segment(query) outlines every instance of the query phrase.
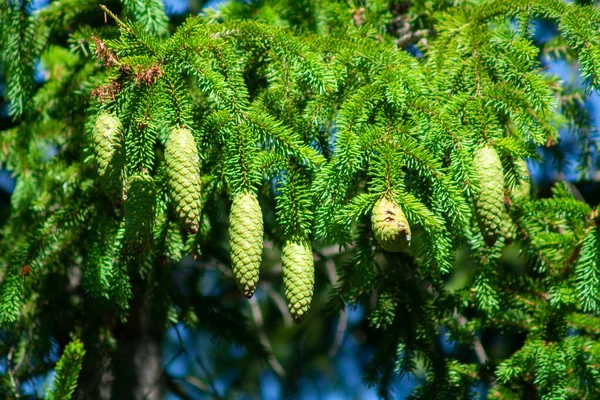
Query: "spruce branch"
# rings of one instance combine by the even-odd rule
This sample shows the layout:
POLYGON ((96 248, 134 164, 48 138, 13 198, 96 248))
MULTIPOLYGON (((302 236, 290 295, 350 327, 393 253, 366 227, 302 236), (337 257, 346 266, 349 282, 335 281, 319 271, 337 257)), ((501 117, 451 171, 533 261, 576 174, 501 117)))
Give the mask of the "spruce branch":
MULTIPOLYGON (((94 397, 99 374, 92 369, 125 340, 118 333, 125 321, 134 324, 133 293, 150 288, 160 311, 169 310, 169 323, 185 322, 195 333, 204 331, 248 349, 234 365, 244 378, 231 383, 232 392, 243 386, 256 356, 269 361, 269 367, 290 384, 318 354, 336 355, 350 327, 348 310, 357 305, 366 311, 375 350, 364 380, 390 398, 394 374, 415 374, 421 360, 426 375, 410 395, 416 398, 470 398, 476 382, 491 382, 490 397, 594 398, 600 388, 597 315, 600 304, 598 211, 586 192, 575 190, 558 170, 551 192, 537 187, 522 159, 544 162, 555 155, 559 171, 569 160, 561 133, 567 127, 581 155, 579 172, 593 176, 594 117, 586 109, 587 91, 600 85, 600 8, 561 0, 484 0, 476 2, 417 1, 394 4, 373 0, 360 6, 342 1, 229 2, 217 13, 168 20, 162 2, 155 0, 124 0, 100 6, 97 1, 60 0, 32 14, 24 1, 0 2, 0 67, 12 121, 1 136, 0 165, 17 179, 0 241, 0 317, 9 367, 0 388, 14 398, 22 396, 23 382, 52 370, 44 358, 54 340, 64 346, 71 331, 95 346, 80 366, 80 377, 61 378, 68 392, 78 379, 86 395, 94 397), (323 273, 331 284, 325 317, 313 310, 304 323, 329 335, 333 342, 319 345, 294 360, 298 371, 283 371, 291 357, 278 348, 290 343, 277 340, 278 360, 272 354, 276 336, 293 321, 274 282, 282 273, 293 319, 303 320, 313 297, 323 299, 323 273), (242 299, 232 290, 230 261, 251 241, 252 272, 237 279, 256 278, 264 255, 260 286, 274 303, 251 301, 249 321, 239 312, 242 299), (96 115, 116 115, 123 128, 107 131, 108 143, 123 141, 124 166, 109 154, 104 158, 93 140, 96 115), (576 89, 552 75, 544 59, 549 56, 579 63, 585 87, 576 89), (251 195, 252 214, 238 206, 235 224, 253 240, 238 235, 228 247, 227 200, 243 193, 251 195), (556 25, 552 40, 541 45, 529 27, 532 20, 556 25), (440 344, 440 326, 461 344, 455 357, 445 353, 440 344), (515 351, 511 354, 486 354, 480 333, 515 351), (480 149, 496 152, 494 173, 483 176, 480 149), (170 140, 173 129, 186 130, 185 143, 177 148, 170 140), (39 58, 45 78, 34 85, 32 71, 39 58), (392 221, 391 242, 384 241, 381 220, 392 221), (419 57, 397 49, 417 43, 419 57), (117 172, 108 188, 104 178, 109 170, 117 172), (270 241, 262 246, 259 224, 270 241), (175 280, 169 279, 173 264, 179 265, 175 280), (102 24, 102 13, 116 22, 102 24), (483 219, 481 209, 495 212, 483 219)), ((189 356, 207 376, 168 380, 174 391, 194 387, 216 397, 221 396, 206 360, 181 347, 175 356, 189 356)), ((249 294, 257 285, 253 279, 244 290, 249 294)), ((66 349, 59 365, 69 358, 66 349)), ((118 379, 121 372, 107 368, 118 379)))
POLYGON ((100 3, 100 8, 114 20, 120 28, 129 32, 131 32, 131 28, 120 20, 115 14, 104 5, 100 3))
POLYGON ((46 396, 46 400, 66 400, 70 399, 76 387, 79 373, 82 367, 81 363, 85 354, 83 343, 76 339, 69 343, 65 349, 63 354, 57 364, 55 374, 51 388, 46 396))

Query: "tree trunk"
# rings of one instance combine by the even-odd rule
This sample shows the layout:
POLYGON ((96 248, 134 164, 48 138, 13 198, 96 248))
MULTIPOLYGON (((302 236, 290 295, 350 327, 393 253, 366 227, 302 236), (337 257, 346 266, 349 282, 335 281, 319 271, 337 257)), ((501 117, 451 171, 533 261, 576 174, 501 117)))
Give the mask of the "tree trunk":
POLYGON ((164 324, 164 313, 151 306, 148 294, 138 294, 132 300, 130 307, 130 312, 127 324, 116 335, 118 342, 118 352, 114 360, 116 379, 113 386, 113 399, 152 400, 160 400, 163 393, 161 358, 161 342, 164 324))

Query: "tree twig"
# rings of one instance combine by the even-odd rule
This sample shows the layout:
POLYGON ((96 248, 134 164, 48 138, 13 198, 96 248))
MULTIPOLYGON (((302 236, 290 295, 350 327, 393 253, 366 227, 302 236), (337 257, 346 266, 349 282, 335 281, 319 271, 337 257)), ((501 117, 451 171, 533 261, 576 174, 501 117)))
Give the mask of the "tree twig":
POLYGON ((272 368, 275 372, 280 378, 284 378, 286 374, 282 366, 279 362, 274 356, 272 347, 264 329, 264 323, 261 310, 255 297, 251 297, 249 301, 250 306, 253 319, 259 331, 259 336, 260 340, 264 347, 268 350, 269 354, 269 359, 268 361, 272 368))
MULTIPOLYGON (((183 347, 183 343, 181 341, 180 343, 180 347, 177 352, 177 353, 172 356, 162 369, 161 375, 160 375, 159 380, 160 382, 160 377, 168 375, 166 371, 170 364, 176 360, 180 355, 186 353, 185 347, 183 347)), ((156 382, 148 391, 144 396, 144 400, 145 399, 151 395, 154 390, 159 384, 160 383, 156 382)))
POLYGON ((259 284, 272 299, 275 304, 279 310, 284 320, 286 327, 289 327, 293 325, 293 322, 288 310, 286 303, 282 296, 276 291, 273 288, 268 282, 261 281, 259 284))
POLYGON ((219 393, 216 387, 216 385, 212 376, 210 372, 203 361, 200 354, 199 354, 195 351, 194 350, 195 359, 198 364, 202 370, 206 377, 207 382, 210 387, 214 397, 220 399, 224 398, 219 394, 219 393))
MULTIPOLYGON (((484 348, 480 340, 477 335, 473 335, 473 349, 480 364, 485 364, 488 362, 488 358, 484 348)), ((458 322, 461 327, 467 323, 467 319, 461 314, 455 312, 454 317, 458 322)))
MULTIPOLYGON (((193 384, 201 390, 207 393, 210 393, 213 398, 222 399, 217 389, 211 374, 209 372, 200 355, 194 350, 194 360, 202 370, 205 375, 209 385, 202 388, 197 385, 193 384)), ((180 333, 179 328, 176 324, 175 328, 175 332, 177 336, 180 347, 178 354, 183 351, 189 358, 189 353, 188 353, 180 333)), ((191 377, 186 377, 186 381, 190 382, 191 377)), ((174 360, 174 358, 169 361, 169 363, 174 360)), ((168 362, 165 367, 168 366, 168 362)), ((195 379, 199 381, 196 377, 195 379)))
POLYGON ((104 5, 100 5, 100 8, 107 14, 122 28, 128 31, 129 32, 132 30, 125 24, 111 11, 104 5))
POLYGON ((210 390, 207 384, 196 377, 190 375, 185 377, 185 381, 187 382, 201 391, 205 393, 209 393, 211 391, 210 390))
POLYGON ((345 307, 340 313, 340 317, 338 323, 334 339, 327 353, 330 358, 334 358, 337 354, 340 348, 344 338, 348 320, 348 316, 347 307, 345 307))
POLYGON ((166 382, 165 386, 173 393, 181 398, 185 400, 193 400, 193 398, 186 393, 185 390, 180 383, 176 382, 174 377, 167 375, 166 378, 166 382))
POLYGON ((409 44, 416 42, 430 35, 432 31, 428 29, 421 29, 423 30, 410 31, 406 33, 397 39, 396 39, 395 43, 398 48, 406 49, 409 44))

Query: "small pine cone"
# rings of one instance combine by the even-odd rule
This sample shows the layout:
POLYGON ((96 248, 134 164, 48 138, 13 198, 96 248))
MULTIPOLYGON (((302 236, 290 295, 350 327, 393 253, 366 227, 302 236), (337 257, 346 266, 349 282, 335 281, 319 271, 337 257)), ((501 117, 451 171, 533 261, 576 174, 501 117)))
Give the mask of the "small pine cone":
POLYGON ((508 213, 504 213, 501 226, 500 231, 505 238, 505 244, 509 244, 516 239, 518 232, 518 228, 508 213))
POLYGON ((101 113, 97 118, 93 131, 94 152, 99 175, 103 189, 107 195, 116 206, 120 208, 123 198, 123 186, 122 179, 124 171, 125 161, 125 156, 123 130, 122 124, 116 116, 106 113, 101 113))
POLYGON ((154 215, 156 200, 156 194, 154 181, 152 177, 146 174, 132 175, 128 180, 128 194, 125 203, 125 224, 127 242, 133 251, 139 252, 146 248, 151 241, 153 230, 154 215))
POLYGON ((380 246, 385 250, 391 252, 399 252, 405 249, 410 245, 411 235, 411 229, 405 215, 399 206, 387 197, 385 196, 377 201, 373 208, 371 220, 372 222, 372 229, 375 237, 380 246))
POLYGON ((282 262, 284 290, 288 305, 289 312, 296 323, 301 323, 309 310, 314 290, 314 263, 312 249, 308 242, 291 240, 287 240, 284 244, 282 251, 282 262))
POLYGON ((165 147, 165 161, 167 166, 168 182, 171 197, 175 205, 177 215, 185 224, 190 232, 194 234, 198 231, 200 222, 201 200, 201 189, 199 159, 195 142, 190 130, 183 128, 174 128, 169 134, 165 147))
POLYGON ((247 298, 251 298, 255 291, 259 276, 259 268, 261 263, 263 246, 263 218, 261 209, 255 194, 250 192, 246 192, 234 196, 229 219, 229 243, 231 250, 231 257, 234 277, 238 287, 247 298))
POLYGON ((518 158, 516 162, 517 170, 521 178, 520 183, 518 187, 512 190, 512 200, 517 201, 524 201, 530 198, 531 185, 531 181, 527 165, 524 159, 518 158))
POLYGON ((480 191, 476 199, 477 216, 484 239, 487 245, 491 248, 495 243, 502 225, 504 201, 504 179, 501 162, 496 150, 489 146, 485 146, 475 151, 474 163, 477 169, 479 175, 480 191))

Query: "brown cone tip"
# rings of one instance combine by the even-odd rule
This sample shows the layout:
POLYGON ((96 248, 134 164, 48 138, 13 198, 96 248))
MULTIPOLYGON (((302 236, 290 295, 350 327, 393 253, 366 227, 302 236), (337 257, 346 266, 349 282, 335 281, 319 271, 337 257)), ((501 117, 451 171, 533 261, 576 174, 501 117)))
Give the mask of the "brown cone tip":
POLYGON ((257 287, 251 287, 253 288, 248 288, 248 289, 244 291, 243 295, 248 299, 252 298, 255 292, 256 288, 257 287))

